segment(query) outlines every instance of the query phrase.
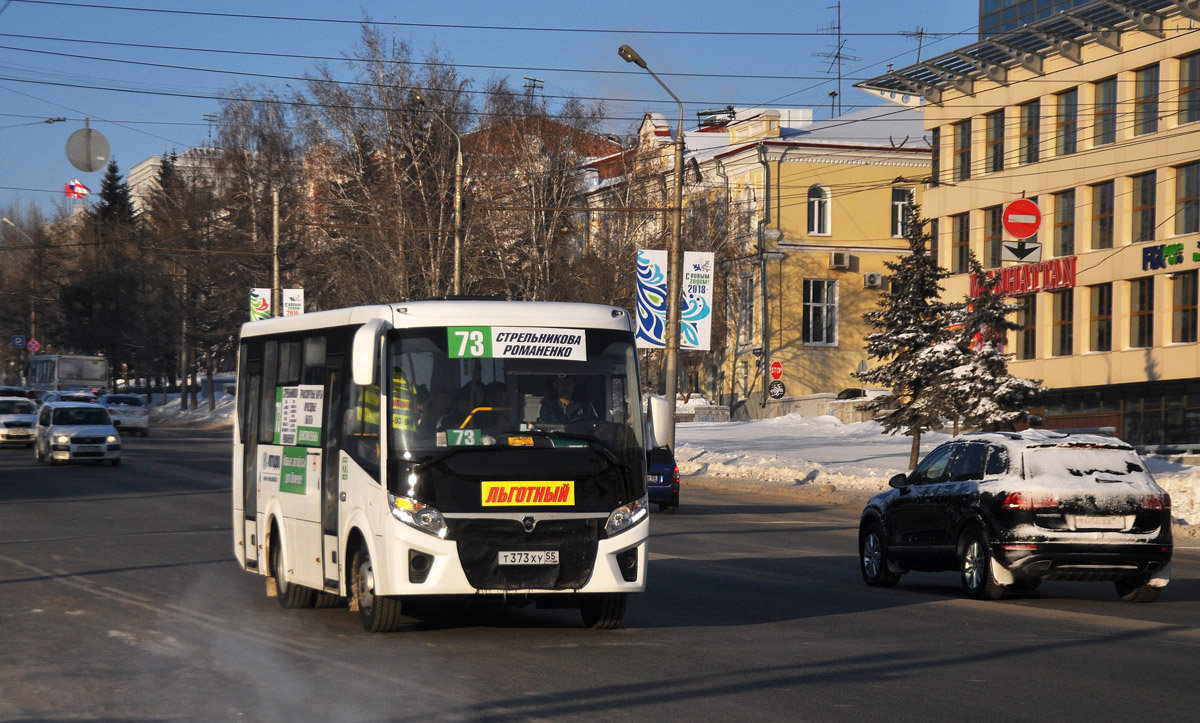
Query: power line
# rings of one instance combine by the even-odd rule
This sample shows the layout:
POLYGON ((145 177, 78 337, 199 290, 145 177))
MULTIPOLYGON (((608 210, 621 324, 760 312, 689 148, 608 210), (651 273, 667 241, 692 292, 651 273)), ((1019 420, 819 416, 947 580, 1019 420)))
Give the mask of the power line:
MULTIPOLYGON (((822 33, 783 31, 678 30, 574 28, 537 26, 514 26, 363 20, 353 20, 341 18, 320 18, 308 16, 289 16, 157 8, 148 8, 113 5, 90 4, 57 0, 11 0, 32 5, 43 5, 149 13, 205 17, 317 23, 441 29, 593 34, 752 37, 813 37, 822 33)), ((864 37, 899 37, 901 32, 846 33, 864 37)), ((947 37, 965 34, 925 32, 929 36, 947 37)))

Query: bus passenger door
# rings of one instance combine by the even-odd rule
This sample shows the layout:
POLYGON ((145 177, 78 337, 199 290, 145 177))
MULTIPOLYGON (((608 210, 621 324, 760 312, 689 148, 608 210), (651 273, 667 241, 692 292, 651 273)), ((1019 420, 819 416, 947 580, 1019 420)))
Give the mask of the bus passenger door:
POLYGON ((344 382, 341 355, 331 355, 327 361, 324 396, 326 401, 323 412, 323 433, 321 522, 323 545, 322 558, 324 562, 324 586, 328 589, 339 589, 341 554, 339 547, 340 471, 339 467, 341 431, 340 418, 341 414, 344 382))
POLYGON ((243 544, 246 568, 258 570, 258 551, 262 542, 257 536, 257 513, 259 488, 258 471, 258 431, 260 416, 260 399, 262 376, 260 371, 251 369, 246 379, 246 388, 241 393, 246 395, 242 425, 243 451, 242 470, 244 529, 243 544))

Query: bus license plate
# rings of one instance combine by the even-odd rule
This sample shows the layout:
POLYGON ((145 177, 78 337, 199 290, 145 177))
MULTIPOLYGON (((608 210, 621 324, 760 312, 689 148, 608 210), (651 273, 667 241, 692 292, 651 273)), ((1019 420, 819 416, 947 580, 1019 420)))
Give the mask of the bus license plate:
POLYGON ((499 565, 559 565, 558 551, 499 551, 499 565))

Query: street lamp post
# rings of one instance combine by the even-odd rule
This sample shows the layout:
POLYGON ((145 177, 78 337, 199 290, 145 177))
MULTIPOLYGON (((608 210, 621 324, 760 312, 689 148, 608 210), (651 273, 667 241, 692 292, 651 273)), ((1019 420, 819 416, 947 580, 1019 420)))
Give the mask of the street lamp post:
MULTIPOLYGON (((453 295, 461 295, 461 229, 462 207, 463 161, 461 138, 454 128, 437 114, 433 112, 433 116, 449 130, 456 140, 455 179, 454 210, 454 254, 453 277, 453 295)), ((409 96, 422 108, 426 108, 426 97, 418 90, 412 89, 409 96)))
MULTIPOLYGON (((33 285, 34 283, 32 272, 28 276, 27 281, 29 288, 29 335, 26 341, 36 339, 36 302, 33 285)), ((36 242, 22 229, 14 224, 9 218, 5 217, 1 221, 15 230, 29 242, 31 249, 30 251, 31 255, 36 253, 36 242)), ((29 354, 27 345, 26 350, 28 359, 29 354)))
POLYGON ((667 443, 671 449, 675 449, 675 409, 677 389, 678 357, 680 332, 682 259, 680 250, 682 221, 682 206, 684 123, 683 107, 681 101, 661 79, 649 68, 645 60, 628 45, 621 45, 617 52, 621 58, 647 71, 676 102, 679 113, 674 156, 674 198, 673 207, 674 215, 667 253, 667 286, 668 302, 665 335, 664 363, 665 391, 671 415, 667 443))

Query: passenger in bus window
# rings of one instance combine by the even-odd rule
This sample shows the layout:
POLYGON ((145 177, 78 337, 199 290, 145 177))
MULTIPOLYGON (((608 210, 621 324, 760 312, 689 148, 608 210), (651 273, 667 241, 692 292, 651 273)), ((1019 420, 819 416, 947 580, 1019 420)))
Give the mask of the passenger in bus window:
POLYGON ((443 415, 438 424, 438 429, 443 430, 453 428, 461 428, 474 408, 482 403, 483 395, 482 385, 471 382, 456 390, 451 399, 451 407, 447 413, 443 415))
POLYGON ((594 419, 598 417, 594 407, 577 383, 575 377, 564 374, 559 374, 549 381, 548 390, 542 401, 539 416, 539 421, 555 423, 565 423, 583 419, 594 419))
POLYGON ((508 392, 506 384, 500 381, 494 381, 484 387, 483 409, 476 411, 469 426, 477 428, 512 428, 511 408, 507 400, 508 392))

